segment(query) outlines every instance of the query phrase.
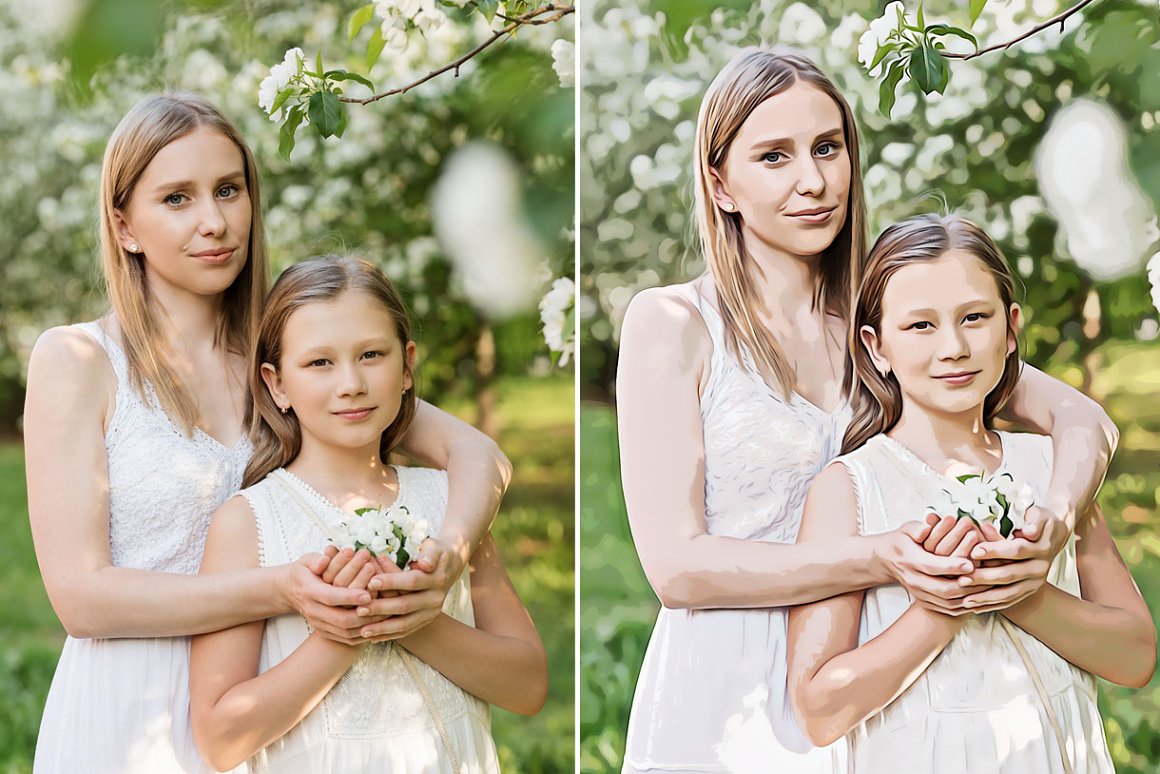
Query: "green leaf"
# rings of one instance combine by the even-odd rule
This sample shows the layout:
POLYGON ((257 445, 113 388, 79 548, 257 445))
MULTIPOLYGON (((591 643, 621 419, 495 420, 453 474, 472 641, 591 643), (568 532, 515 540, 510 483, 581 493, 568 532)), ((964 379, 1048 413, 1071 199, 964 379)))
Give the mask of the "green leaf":
POLYGON ((381 27, 376 27, 368 44, 366 55, 366 70, 371 70, 379 58, 385 46, 385 41, 382 35, 381 27))
POLYGON ((909 64, 909 74, 919 88, 927 95, 936 92, 943 93, 949 81, 949 67, 946 59, 943 55, 927 43, 916 48, 911 52, 909 64))
POLYGON ((884 44, 879 47, 868 69, 868 70, 872 70, 878 66, 886 56, 895 51, 899 50, 901 44, 895 43, 891 44, 884 44))
POLYGON ((969 15, 970 13, 970 23, 972 27, 988 2, 986 0, 970 0, 969 15))
POLYGON ((343 106, 337 95, 329 91, 321 91, 311 96, 308 106, 308 117, 321 137, 325 138, 333 135, 337 132, 343 110, 343 106))
POLYGON ((950 35, 959 37, 971 43, 977 52, 978 48, 977 38, 970 33, 960 28, 945 24, 936 24, 926 28, 927 35, 950 35))
POLYGON ((335 135, 341 139, 347 127, 348 121, 348 111, 344 109, 340 109, 339 122, 335 134, 335 135))
POLYGON ((926 27, 924 17, 923 2, 920 1, 917 11, 917 23, 920 28, 926 27))
POLYGON ((490 24, 494 19, 499 7, 499 0, 475 0, 475 4, 480 12, 490 24))
POLYGON ((277 112, 286 102, 290 97, 296 93, 296 88, 286 88, 279 93, 271 107, 270 112, 271 114, 277 112))
POLYGON ((999 527, 999 533, 1005 538, 1009 537, 1013 529, 1013 523, 1006 515, 1000 520, 999 527))
POLYGON ((956 477, 956 478, 960 483, 964 483, 969 480, 982 477, 978 474, 964 474, 956 477))
POLYGON ((316 77, 322 78, 324 73, 321 48, 319 49, 316 55, 316 77))
POLYGON ((288 162, 295 143, 295 133, 304 116, 301 105, 296 105, 291 108, 286 120, 280 130, 279 157, 288 162))
POLYGON ((368 79, 360 75, 341 70, 331 70, 325 74, 328 79, 334 81, 354 81, 363 85, 374 91, 373 83, 368 79))
POLYGON ((353 41, 361 30, 363 26, 373 18, 374 8, 374 4, 368 4, 357 10, 350 18, 348 28, 348 43, 353 41))
POLYGON ((904 74, 903 60, 899 59, 892 62, 887 69, 886 74, 879 91, 879 112, 888 119, 896 100, 896 89, 904 74))

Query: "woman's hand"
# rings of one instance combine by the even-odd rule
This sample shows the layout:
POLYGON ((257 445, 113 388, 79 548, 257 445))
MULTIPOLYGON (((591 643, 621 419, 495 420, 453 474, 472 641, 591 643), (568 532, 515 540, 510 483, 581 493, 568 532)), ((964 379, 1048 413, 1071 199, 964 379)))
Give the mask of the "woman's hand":
MULTIPOLYGON (((442 574, 423 571, 421 559, 411 563, 408 571, 401 570, 385 557, 379 557, 379 573, 370 580, 369 588, 379 596, 368 604, 359 607, 356 612, 365 619, 360 634, 365 640, 376 641, 395 640, 413 633, 435 620, 442 611, 448 590, 439 585, 442 574)), ((443 567, 445 573, 449 566, 446 561, 435 558, 434 565, 443 567)))
MULTIPOLYGON (((283 586, 289 606, 303 616, 314 631, 326 638, 345 645, 355 645, 364 642, 360 631, 369 623, 383 621, 382 617, 371 619, 359 615, 354 608, 371 604, 374 595, 366 589, 373 572, 367 569, 367 578, 360 587, 352 582, 363 577, 358 572, 352 576, 349 569, 343 579, 348 581, 346 586, 331 584, 354 557, 354 551, 340 552, 332 546, 326 548, 323 554, 307 554, 296 562, 286 565, 283 586)), ((362 568, 366 566, 365 558, 355 567, 362 568)))
POLYGON ((881 535, 886 545, 883 557, 889 574, 898 584, 903 586, 914 600, 928 610, 948 615, 962 613, 959 603, 960 598, 977 590, 960 586, 957 577, 969 575, 975 566, 967 557, 968 545, 973 547, 974 543, 963 544, 965 535, 958 535, 958 542, 953 543, 952 524, 944 526, 936 519, 925 522, 916 521, 908 522, 895 531, 881 535), (960 557, 961 561, 948 565, 947 558, 960 557), (946 553, 936 553, 936 549, 946 543, 946 553), (936 533, 935 525, 940 525, 936 533))
POLYGON ((971 557, 981 565, 963 583, 972 593, 963 600, 964 606, 975 612, 991 612, 1005 609, 1029 598, 1042 588, 1054 559, 1071 534, 1065 522, 1040 508, 1034 507, 1028 511, 1025 527, 1005 539, 990 525, 984 525, 985 540, 972 550, 971 557))

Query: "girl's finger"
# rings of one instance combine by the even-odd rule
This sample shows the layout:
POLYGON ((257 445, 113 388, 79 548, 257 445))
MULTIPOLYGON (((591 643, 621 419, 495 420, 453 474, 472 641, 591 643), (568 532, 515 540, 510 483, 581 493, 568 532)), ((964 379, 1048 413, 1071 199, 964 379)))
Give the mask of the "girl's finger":
POLYGON ((982 536, 978 530, 972 530, 962 539, 957 547, 951 552, 951 556, 960 557, 968 557, 972 549, 982 540, 982 536))
POLYGON ((328 583, 333 583, 334 579, 343 568, 354 557, 354 551, 349 548, 342 548, 337 555, 332 558, 329 565, 321 578, 328 583))
POLYGON ((956 524, 956 520, 949 517, 942 517, 938 523, 933 526, 929 535, 924 543, 924 548, 929 552, 934 553, 938 545, 947 534, 953 529, 956 524))
POLYGON ((950 556, 966 536, 972 532, 976 531, 973 522, 966 518, 957 520, 952 529, 940 540, 933 553, 944 556, 950 556))
POLYGON ((361 548, 333 579, 332 584, 338 587, 349 587, 358 574, 371 558, 369 551, 361 548))
POLYGON ((368 561, 362 567, 352 581, 348 584, 350 588, 361 589, 366 589, 370 580, 376 575, 378 569, 376 563, 368 561))

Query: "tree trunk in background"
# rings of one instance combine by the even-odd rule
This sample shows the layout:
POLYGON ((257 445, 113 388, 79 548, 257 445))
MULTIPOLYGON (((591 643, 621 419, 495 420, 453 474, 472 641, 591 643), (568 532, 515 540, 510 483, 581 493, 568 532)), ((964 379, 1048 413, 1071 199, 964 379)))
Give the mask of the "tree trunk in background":
POLYGON ((1081 391, 1098 402, 1102 402, 1102 397, 1095 394, 1093 383, 1095 374, 1101 367, 1102 359, 1096 344, 1101 329, 1101 307, 1097 291, 1094 287, 1089 290, 1082 310, 1083 318, 1083 332, 1086 339, 1082 347, 1082 380, 1081 391))
POLYGON ((493 439, 498 441, 500 429, 499 417, 497 412, 494 382, 496 366, 496 354, 494 336, 490 325, 485 324, 481 329, 476 346, 476 370, 478 389, 476 407, 477 405, 476 427, 493 439))

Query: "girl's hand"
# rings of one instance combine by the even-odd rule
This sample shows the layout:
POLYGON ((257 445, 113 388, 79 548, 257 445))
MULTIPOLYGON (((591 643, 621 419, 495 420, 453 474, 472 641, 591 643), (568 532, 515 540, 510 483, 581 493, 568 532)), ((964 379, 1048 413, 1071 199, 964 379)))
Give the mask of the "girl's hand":
POLYGON ((386 558, 379 558, 380 573, 371 580, 369 588, 378 593, 378 598, 358 608, 356 612, 360 615, 365 616, 361 634, 364 639, 372 641, 394 640, 411 634, 435 620, 442 611, 447 592, 436 584, 436 575, 415 567, 416 562, 406 571, 402 571, 386 558))
MULTIPOLYGON (((955 577, 970 573, 975 568, 971 561, 961 556, 937 555, 924 547, 931 537, 937 519, 926 523, 916 521, 908 522, 895 531, 881 535, 887 546, 884 556, 888 572, 897 583, 905 588, 914 600, 929 610, 953 616, 959 610, 957 600, 971 592, 960 587, 955 577)), ((946 533, 941 533, 932 545, 937 546, 946 533)))
MULTIPOLYGON (((361 630, 369 621, 367 617, 358 615, 354 607, 371 604, 372 596, 365 588, 337 587, 322 578, 330 571, 338 553, 334 547, 328 547, 323 554, 308 554, 292 564, 285 565, 283 587, 288 606, 304 617, 315 632, 335 642, 350 645, 362 643, 361 630)), ((350 559, 349 555, 330 576, 334 578, 350 559)), ((374 622, 383 620, 377 617, 374 622)))
POLYGON ((1064 524, 1041 509, 1033 508, 1028 512, 1028 524, 1021 534, 1019 530, 1006 540, 990 525, 984 525, 987 540, 974 548, 971 556, 982 564, 964 583, 973 593, 964 599, 964 605, 974 612, 991 612, 1005 609, 1027 599, 1042 588, 1056 554, 1070 533, 1064 524), (1039 536, 1032 541, 1026 536, 1028 532, 1039 536))

